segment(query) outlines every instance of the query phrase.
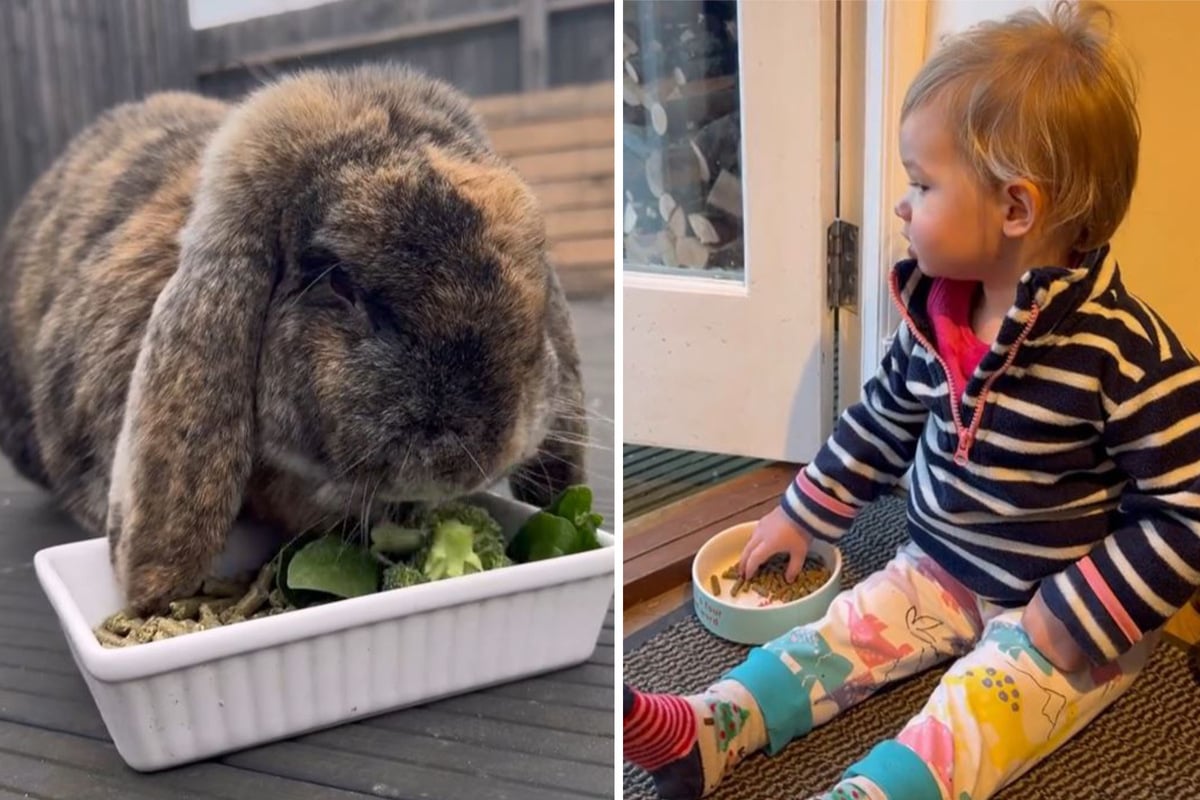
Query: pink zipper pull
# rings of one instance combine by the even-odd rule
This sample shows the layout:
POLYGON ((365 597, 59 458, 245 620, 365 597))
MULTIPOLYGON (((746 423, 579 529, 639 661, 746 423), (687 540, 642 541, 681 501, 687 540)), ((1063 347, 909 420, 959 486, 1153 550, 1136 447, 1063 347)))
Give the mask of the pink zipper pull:
POLYGON ((966 465, 969 460, 969 452, 973 442, 975 434, 973 428, 961 429, 959 435, 959 440, 957 449, 955 453, 954 460, 957 465, 962 466, 966 465))

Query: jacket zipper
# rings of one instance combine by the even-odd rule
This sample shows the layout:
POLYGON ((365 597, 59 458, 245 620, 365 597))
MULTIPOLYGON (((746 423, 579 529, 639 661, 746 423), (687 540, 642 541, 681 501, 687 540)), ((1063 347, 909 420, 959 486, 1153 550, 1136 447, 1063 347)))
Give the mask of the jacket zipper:
POLYGON ((964 428, 961 413, 961 399, 948 364, 938 351, 920 331, 900 296, 896 277, 894 273, 889 283, 891 297, 917 341, 936 358, 943 369, 949 385, 951 413, 958 444, 954 456, 954 462, 961 467, 968 463, 970 450, 980 427, 987 396, 993 384, 1014 362, 1020 347, 1028 336, 1037 320, 1040 309, 1036 303, 1032 304, 1029 319, 1010 349, 1005 361, 987 380, 981 390, 970 428, 964 428))

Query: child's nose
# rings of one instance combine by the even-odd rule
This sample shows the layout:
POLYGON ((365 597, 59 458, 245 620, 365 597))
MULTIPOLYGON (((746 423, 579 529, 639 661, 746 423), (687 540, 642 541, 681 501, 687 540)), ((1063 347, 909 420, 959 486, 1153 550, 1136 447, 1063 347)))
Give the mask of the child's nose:
POLYGON ((905 222, 909 222, 910 220, 911 207, 906 196, 898 202, 894 208, 894 211, 899 218, 905 222))

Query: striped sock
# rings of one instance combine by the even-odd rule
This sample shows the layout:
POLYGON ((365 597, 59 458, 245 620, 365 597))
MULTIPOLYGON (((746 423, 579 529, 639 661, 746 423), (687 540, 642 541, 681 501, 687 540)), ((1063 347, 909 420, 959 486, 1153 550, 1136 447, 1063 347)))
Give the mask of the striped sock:
POLYGON ((686 755, 696 743, 696 713, 684 697, 664 694, 643 694, 626 687, 626 711, 624 719, 624 758, 652 773, 665 765, 686 755))
POLYGON ((690 697, 662 694, 643 694, 626 686, 624 692, 624 758, 650 773, 663 800, 694 800, 710 793, 726 773, 747 754, 766 744, 765 729, 753 698, 739 683, 724 680, 704 694, 690 697))

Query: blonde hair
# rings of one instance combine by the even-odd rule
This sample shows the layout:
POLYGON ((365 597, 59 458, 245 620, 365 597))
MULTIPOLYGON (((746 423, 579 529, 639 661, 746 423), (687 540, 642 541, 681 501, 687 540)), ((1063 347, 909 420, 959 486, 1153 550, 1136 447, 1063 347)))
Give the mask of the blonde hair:
POLYGON ((1112 13, 1100 3, 1057 0, 1047 14, 1030 7, 999 21, 986 21, 947 39, 923 66, 904 98, 901 119, 928 102, 945 103, 959 149, 984 183, 996 186, 1022 177, 1036 184, 1046 198, 1043 228, 1054 239, 1062 239, 1077 251, 1088 251, 1108 241, 1126 214, 1136 178, 1140 134, 1134 69, 1112 28, 1112 13), (1109 22, 1106 30, 1095 23, 1102 15, 1109 22))

